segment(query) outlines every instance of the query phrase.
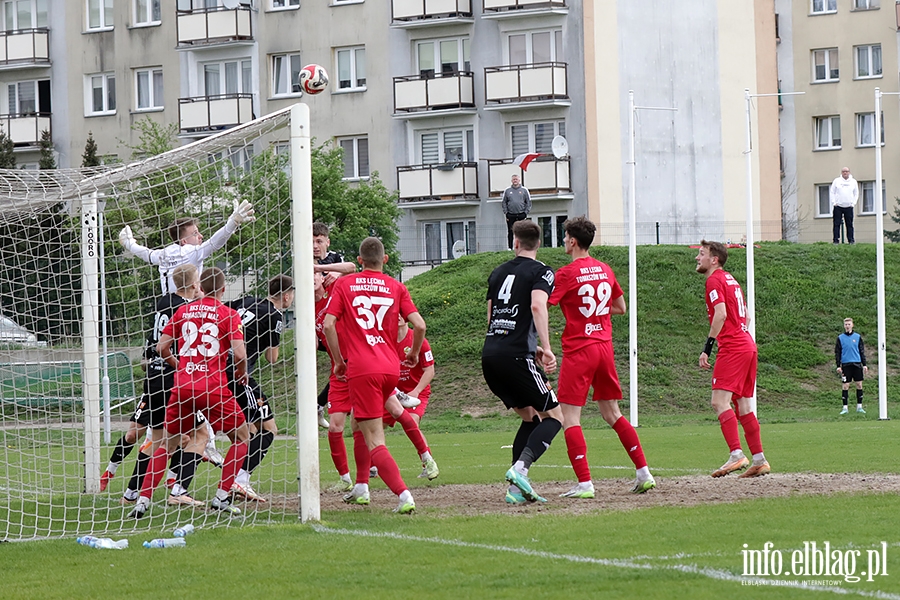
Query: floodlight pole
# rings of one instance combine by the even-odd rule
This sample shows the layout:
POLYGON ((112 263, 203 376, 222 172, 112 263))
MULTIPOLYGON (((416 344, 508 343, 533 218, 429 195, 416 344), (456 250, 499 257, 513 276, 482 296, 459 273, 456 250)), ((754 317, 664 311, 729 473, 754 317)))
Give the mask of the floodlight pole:
POLYGON ((876 178, 873 194, 875 203, 876 229, 877 314, 878 358, 879 420, 888 420, 887 408, 886 357, 886 347, 884 259, 883 201, 882 188, 883 183, 881 139, 881 99, 883 95, 900 95, 898 92, 883 92, 876 86, 875 91, 875 108, 874 123, 876 178))
POLYGON ((630 421, 633 426, 638 427, 638 388, 637 383, 638 373, 637 350, 637 284, 636 269, 637 265, 636 256, 636 190, 635 127, 636 110, 678 111, 673 107, 652 107, 634 106, 634 91, 629 89, 629 148, 630 182, 629 205, 629 299, 628 303, 629 323, 629 367, 630 421))

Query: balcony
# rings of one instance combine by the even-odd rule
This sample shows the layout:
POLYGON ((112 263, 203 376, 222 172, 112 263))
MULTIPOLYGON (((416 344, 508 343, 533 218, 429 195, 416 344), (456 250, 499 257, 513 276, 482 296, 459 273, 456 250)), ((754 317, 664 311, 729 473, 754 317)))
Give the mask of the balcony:
POLYGON ((392 27, 401 28, 407 28, 445 25, 455 23, 473 23, 472 0, 392 0, 392 27))
POLYGON ((38 147, 41 139, 41 132, 45 130, 50 131, 51 127, 51 113, 36 113, 32 112, 21 114, 8 114, 0 115, 0 127, 11 139, 15 148, 29 149, 38 147))
POLYGON ((436 77, 432 74, 394 77, 394 114, 403 118, 411 118, 432 116, 436 113, 444 114, 462 112, 471 112, 475 105, 473 83, 474 77, 471 71, 440 75, 436 77))
POLYGON ((228 128, 253 120, 252 94, 237 93, 212 96, 207 96, 184 98, 179 98, 179 132, 186 135, 197 134, 203 135, 228 128))
POLYGON ((50 66, 49 53, 49 30, 45 28, 8 31, 0 31, 0 70, 9 70, 19 68, 31 68, 37 66, 50 66))
POLYGON ((485 68, 485 108, 497 110, 528 108, 539 106, 569 106, 571 102, 567 93, 567 64, 558 62, 547 62, 521 65, 511 65, 485 68))
POLYGON ((505 189, 509 187, 510 177, 514 174, 520 175, 522 186, 528 189, 532 199, 543 197, 570 197, 572 193, 570 179, 570 168, 568 159, 557 160, 552 156, 541 156, 530 163, 526 172, 513 163, 513 159, 488 159, 489 197, 500 197, 505 189))
POLYGON ((477 162, 450 163, 403 166, 397 167, 399 194, 399 202, 406 208, 415 208, 431 206, 452 206, 478 203, 477 162))
POLYGON ((251 28, 251 7, 243 5, 233 9, 227 9, 222 7, 176 10, 177 43, 179 48, 194 48, 200 46, 230 44, 238 43, 243 44, 253 40, 251 28))
POLYGON ((482 19, 499 19, 523 17, 531 16, 535 14, 568 14, 567 0, 483 0, 483 8, 482 19))

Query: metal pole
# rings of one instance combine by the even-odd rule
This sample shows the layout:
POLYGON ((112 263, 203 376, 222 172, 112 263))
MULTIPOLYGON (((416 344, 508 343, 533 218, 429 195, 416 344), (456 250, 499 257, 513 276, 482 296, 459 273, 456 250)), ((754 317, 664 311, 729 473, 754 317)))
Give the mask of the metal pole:
MULTIPOLYGON (((754 252, 753 209, 752 153, 751 114, 751 97, 749 88, 745 88, 746 144, 745 154, 746 158, 747 193, 746 202, 746 252, 747 290, 746 315, 749 333, 756 340, 755 329, 755 275, 754 252)), ((756 400, 756 387, 755 384, 753 396, 750 400, 751 411, 757 413, 756 400)))
POLYGON ((638 427, 638 397, 637 324, 636 226, 635 222, 636 214, 636 180, 635 157, 635 116, 634 93, 631 89, 628 93, 629 103, 629 154, 628 163, 630 167, 629 220, 629 304, 628 308, 629 320, 629 382, 630 404, 630 421, 633 426, 638 427))
POLYGON ((881 101, 882 93, 879 87, 875 87, 875 106, 874 125, 876 168, 876 179, 873 193, 875 206, 876 224, 876 258, 877 280, 877 321, 878 343, 879 420, 888 420, 887 407, 887 390, 886 377, 887 373, 886 352, 885 297, 884 266, 884 248, 882 178, 881 121, 881 101))

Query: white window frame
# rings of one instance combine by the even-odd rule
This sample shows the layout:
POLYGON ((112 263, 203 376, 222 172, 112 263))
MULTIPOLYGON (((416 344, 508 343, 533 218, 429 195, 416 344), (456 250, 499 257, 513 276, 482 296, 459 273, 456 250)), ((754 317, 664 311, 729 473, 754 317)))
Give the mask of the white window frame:
POLYGON ((356 181, 369 179, 371 175, 371 157, 367 135, 362 135, 358 136, 350 136, 338 137, 335 141, 336 145, 344 151, 342 158, 342 166, 345 173, 347 172, 348 160, 352 160, 352 167, 353 173, 350 177, 345 175, 341 178, 345 181, 356 181), (366 160, 368 172, 363 175, 360 171, 360 140, 366 140, 365 146, 366 160), (348 155, 343 143, 351 141, 352 157, 348 155))
POLYGON ((23 23, 19 22, 19 17, 18 4, 23 0, 3 0, 0 10, 0 19, 2 19, 2 31, 11 31, 47 27, 48 9, 47 4, 49 0, 31 0, 28 2, 30 19, 28 23, 23 23))
POLYGON ((273 11, 292 10, 296 10, 300 8, 300 0, 269 0, 269 10, 273 11))
POLYGON ((133 0, 132 5, 133 23, 133 27, 138 27, 157 26, 161 24, 161 0, 133 0), (154 19, 154 12, 158 14, 160 18, 154 19), (144 8, 139 6, 140 2, 144 4, 144 8), (144 14, 141 14, 142 10, 144 14))
POLYGON ((554 137, 558 135, 565 137, 566 129, 565 119, 561 120, 509 123, 508 136, 510 152, 509 156, 515 157, 523 153, 532 153, 537 152, 548 153, 552 152, 550 147, 537 149, 535 129, 538 125, 544 126, 549 125, 553 126, 554 137), (528 149, 515 148, 513 142, 513 129, 527 126, 528 136, 528 149))
POLYGON ((422 258, 429 263, 438 263, 453 259, 449 231, 451 225, 461 224, 463 228, 463 242, 467 233, 470 239, 469 252, 473 254, 477 252, 477 243, 477 221, 475 217, 461 217, 441 220, 430 220, 420 221, 422 228, 422 258), (426 234, 428 228, 436 228, 439 234, 439 245, 440 257, 428 257, 429 251, 426 234), (467 226, 471 228, 467 231, 467 226))
POLYGON ((459 36, 459 37, 425 39, 415 41, 415 55, 416 71, 421 74, 425 71, 420 63, 421 53, 421 49, 428 44, 433 44, 433 62, 432 77, 439 77, 446 76, 451 77, 463 72, 471 72, 471 42, 468 36, 459 36), (457 56, 456 69, 445 73, 443 71, 443 65, 441 55, 441 44, 448 42, 456 42, 457 46, 457 56))
POLYGON ((837 139, 838 143, 835 145, 835 138, 833 130, 835 119, 837 119, 838 127, 840 128, 840 115, 828 115, 814 118, 814 149, 817 151, 842 149, 842 137, 837 139), (830 145, 820 145, 820 128, 827 125, 830 141, 830 145))
POLYGON ((156 99, 156 77, 163 78, 163 72, 162 67, 149 67, 134 70, 134 76, 135 112, 150 112, 164 110, 164 87, 161 91, 162 97, 156 99), (141 107, 139 104, 141 96, 140 89, 140 83, 141 75, 145 75, 147 79, 148 90, 149 106, 141 107))
POLYGON ((832 212, 830 196, 830 183, 824 184, 816 184, 815 188, 814 205, 816 218, 832 217, 832 212), (826 213, 822 211, 824 201, 824 207, 828 208, 826 213))
POLYGON ((449 162, 460 162, 455 159, 448 161, 447 158, 446 134, 450 133, 457 134, 461 134, 463 146, 462 149, 462 162, 471 162, 476 160, 474 155, 475 151, 474 129, 470 126, 459 127, 440 129, 425 129, 416 131, 415 160, 415 164, 441 164, 449 162), (437 135, 437 144, 439 151, 439 155, 437 161, 432 163, 425 163, 425 158, 423 154, 423 137, 429 135, 437 135))
POLYGON ((875 10, 880 8, 880 0, 853 0, 853 8, 852 10, 856 11, 871 10, 875 10))
POLYGON ((271 73, 271 97, 297 97, 302 95, 302 91, 299 84, 299 73, 303 66, 299 52, 293 52, 289 53, 284 53, 274 54, 270 56, 271 73), (285 90, 280 92, 278 88, 279 77, 286 83, 285 90), (293 68, 296 60, 296 68, 297 80, 295 80, 293 68))
POLYGON ((7 106, 7 113, 11 115, 27 116, 28 115, 37 114, 40 100, 37 80, 26 80, 22 81, 9 82, 6 86, 6 97, 4 101, 7 106), (34 110, 23 110, 20 103, 21 93, 22 88, 27 86, 32 88, 34 106, 34 110), (10 103, 10 88, 14 88, 15 104, 10 103))
POLYGON ((334 49, 334 61, 337 87, 333 93, 361 92, 367 90, 366 81, 367 70, 365 46, 349 46, 334 49), (350 87, 340 87, 341 83, 340 76, 340 66, 341 56, 346 52, 350 61, 350 87), (359 51, 362 51, 363 63, 363 77, 359 77, 357 62, 358 64, 359 51), (362 78, 363 84, 359 83, 362 78))
POLYGON ((233 93, 246 94, 252 93, 253 82, 254 78, 253 73, 253 65, 252 60, 248 57, 239 57, 235 58, 223 59, 211 61, 206 61, 198 64, 199 72, 199 86, 202 93, 198 95, 206 97, 224 95, 233 93), (219 90, 211 92, 207 89, 206 68, 216 64, 219 68, 219 90), (237 65, 237 80, 238 88, 236 92, 231 92, 227 91, 227 83, 226 78, 227 65, 233 63, 237 65), (249 68, 249 74, 246 82, 244 76, 245 68, 249 68))
POLYGON ((883 77, 883 56, 881 44, 870 44, 864 45, 854 46, 854 79, 875 79, 883 77), (881 58, 881 72, 874 74, 861 75, 860 70, 859 57, 860 51, 865 51, 867 67, 872 71, 874 64, 874 50, 876 47, 881 58))
POLYGON ((839 52, 838 48, 824 48, 811 51, 812 80, 814 83, 835 82, 839 81, 840 74, 839 71, 839 52), (822 54, 825 72, 823 78, 818 78, 817 73, 817 59, 820 54, 822 54), (832 77, 832 58, 834 58, 835 64, 836 75, 832 77))
MULTIPOLYGON (((856 113, 856 147, 875 147, 874 137, 875 113, 874 112, 860 113, 856 113), (873 141, 863 143, 864 133, 868 133, 868 138, 873 141)), ((880 144, 884 147, 884 116, 882 112, 881 121, 880 144)))
POLYGON ((114 0, 86 0, 85 5, 85 30, 89 32, 107 31, 113 29, 114 25, 114 8, 113 6, 114 0), (91 25, 91 17, 92 7, 96 7, 99 18, 99 24, 95 25, 91 25))
POLYGON ((355 4, 362 4, 366 0, 331 0, 330 6, 339 6, 355 4))
POLYGON ((210 165, 214 165, 220 177, 226 181, 234 181, 242 177, 250 172, 255 154, 252 146, 241 146, 215 152, 208 155, 207 160, 210 165))
POLYGON ((837 12, 837 0, 810 0, 810 15, 827 14, 833 14, 837 12), (817 3, 821 8, 820 10, 816 10, 817 3))
POLYGON ((115 72, 105 72, 85 75, 85 108, 84 112, 86 117, 112 115, 116 114, 117 106, 117 100, 115 92, 113 96, 116 106, 109 108, 109 84, 111 79, 115 88, 115 72), (93 83, 95 78, 101 78, 101 88, 102 92, 103 108, 99 110, 94 110, 93 103, 93 83))
POLYGON ((523 31, 516 31, 510 32, 505 35, 503 51, 506 65, 521 65, 536 64, 534 57, 534 46, 533 39, 535 35, 549 33, 551 41, 550 48, 550 62, 565 62, 565 57, 559 55, 563 53, 563 41, 561 28, 548 28, 544 29, 539 29, 523 31), (513 63, 510 50, 510 42, 512 38, 521 35, 525 35, 525 61, 521 63, 513 63))
MULTIPOLYGON (((859 197, 859 215, 874 215, 875 211, 873 206, 866 210, 866 194, 868 194, 868 202, 874 204, 873 192, 875 183, 872 179, 871 181, 858 181, 860 190, 859 197)), ((886 191, 886 181, 882 178, 882 214, 887 214, 886 191)))

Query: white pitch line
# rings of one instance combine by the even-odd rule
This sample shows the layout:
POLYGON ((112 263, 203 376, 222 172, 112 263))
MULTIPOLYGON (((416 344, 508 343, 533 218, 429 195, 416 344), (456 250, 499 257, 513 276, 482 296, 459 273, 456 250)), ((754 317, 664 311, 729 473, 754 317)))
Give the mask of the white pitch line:
POLYGON ((442 545, 513 553, 521 555, 560 560, 576 563, 585 563, 613 567, 646 570, 663 569, 698 575, 717 580, 738 583, 747 583, 761 587, 775 587, 784 588, 877 598, 884 600, 900 600, 900 595, 879 591, 871 591, 850 589, 837 586, 803 585, 794 580, 768 579, 740 576, 727 571, 690 564, 682 565, 665 565, 659 566, 635 562, 629 559, 606 559, 584 556, 554 553, 528 549, 439 538, 431 538, 386 532, 374 532, 366 530, 354 530, 342 528, 333 528, 314 523, 310 525, 317 533, 391 539, 406 541, 430 543, 442 545))

